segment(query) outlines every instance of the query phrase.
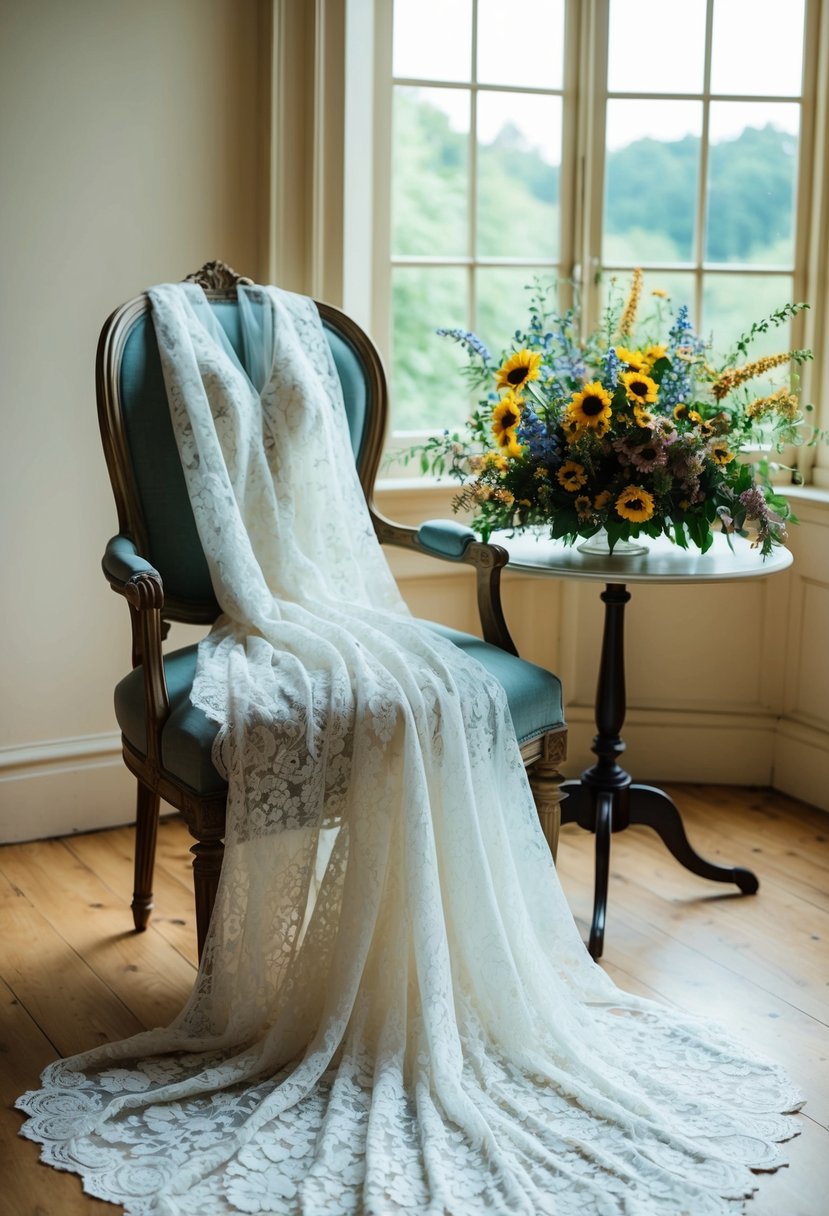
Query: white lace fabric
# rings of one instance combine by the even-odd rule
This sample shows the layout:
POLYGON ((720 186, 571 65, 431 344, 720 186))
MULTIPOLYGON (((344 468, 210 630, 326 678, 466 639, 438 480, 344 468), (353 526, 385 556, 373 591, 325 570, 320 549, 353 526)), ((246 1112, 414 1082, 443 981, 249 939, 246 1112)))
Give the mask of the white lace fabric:
POLYGON ((214 916, 193 994, 173 1024, 54 1063, 18 1105, 29 1117, 21 1133, 41 1143, 45 1162, 81 1174, 85 1190, 138 1216, 250 1214, 473 1216, 483 1213, 577 1216, 713 1216, 740 1211, 760 1171, 780 1165, 777 1143, 795 1134, 799 1096, 779 1068, 751 1056, 709 1024, 620 991, 588 956, 567 907, 536 814, 503 691, 482 667, 411 618, 373 534, 353 462, 338 376, 313 302, 272 289, 239 288, 245 355, 238 359, 199 287, 167 284, 150 292, 173 422, 193 509, 223 615, 201 646, 192 700, 220 725, 214 757, 229 782, 225 859, 214 916))

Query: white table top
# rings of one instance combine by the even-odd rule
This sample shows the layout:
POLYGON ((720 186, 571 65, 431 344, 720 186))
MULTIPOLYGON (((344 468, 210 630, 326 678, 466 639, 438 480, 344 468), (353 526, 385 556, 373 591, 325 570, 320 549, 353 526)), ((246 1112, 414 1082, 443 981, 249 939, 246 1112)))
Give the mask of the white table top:
POLYGON ((489 540, 507 549, 510 555, 509 566, 531 575, 568 577, 614 583, 682 583, 713 582, 765 576, 780 572, 792 564, 791 552, 783 547, 776 547, 768 558, 763 559, 758 549, 752 549, 749 541, 737 536, 732 536, 733 552, 724 534, 715 534, 713 546, 704 556, 694 546, 685 551, 665 537, 654 539, 642 536, 639 541, 648 547, 648 554, 635 556, 585 554, 561 541, 552 540, 543 529, 520 533, 494 532, 489 540))

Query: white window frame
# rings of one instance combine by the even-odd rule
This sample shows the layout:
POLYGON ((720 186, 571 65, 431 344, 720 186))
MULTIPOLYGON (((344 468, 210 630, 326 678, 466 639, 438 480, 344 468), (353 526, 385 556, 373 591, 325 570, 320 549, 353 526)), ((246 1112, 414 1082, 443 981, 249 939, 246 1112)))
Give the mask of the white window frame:
MULTIPOLYGON (((474 223, 470 222, 470 247, 464 259, 393 258, 391 254, 391 195, 392 0, 349 0, 346 41, 345 248, 364 251, 370 238, 372 273, 368 289, 363 262, 361 276, 355 264, 345 272, 344 302, 359 296, 360 306, 355 315, 366 321, 387 363, 391 353, 391 276, 393 264, 460 264, 469 267, 470 315, 474 316, 473 278, 477 265, 522 266, 521 260, 481 258, 473 251, 474 223), (371 175, 366 173, 365 98, 372 91, 371 175), (349 224, 349 165, 360 186, 351 193, 351 228, 349 224), (349 129, 349 119, 360 112, 362 120, 349 129)), ((815 403, 815 419, 829 428, 829 359, 821 357, 829 339, 829 203, 827 199, 829 180, 829 6, 814 0, 805 0, 804 79, 797 194, 794 265, 786 268, 734 263, 716 265, 705 261, 701 229, 707 189, 708 117, 710 104, 711 16, 714 0, 708 0, 704 88, 699 94, 681 94, 683 99, 703 102, 703 127, 694 262, 678 264, 655 263, 642 269, 682 271, 694 275, 696 316, 699 312, 705 277, 724 273, 793 275, 794 298, 810 301, 810 311, 795 319, 792 329, 792 345, 813 347, 816 361, 803 367, 803 400, 815 403)), ((560 276, 581 284, 584 324, 592 327, 598 320, 603 208, 609 0, 566 0, 561 188, 560 276)), ((802 448, 796 456, 804 477, 829 489, 829 451, 802 448)), ((473 104, 470 137, 470 221, 474 221, 475 78, 459 87, 473 89, 473 104)), ((728 100, 792 101, 772 94, 760 96, 729 95, 728 100)), ((431 87, 445 82, 408 80, 401 83, 431 87)), ((613 263, 603 269, 625 272, 633 266, 613 263)), ((390 438, 390 446, 400 446, 404 433, 390 438)), ((526 260, 527 270, 540 266, 539 260, 526 260)))

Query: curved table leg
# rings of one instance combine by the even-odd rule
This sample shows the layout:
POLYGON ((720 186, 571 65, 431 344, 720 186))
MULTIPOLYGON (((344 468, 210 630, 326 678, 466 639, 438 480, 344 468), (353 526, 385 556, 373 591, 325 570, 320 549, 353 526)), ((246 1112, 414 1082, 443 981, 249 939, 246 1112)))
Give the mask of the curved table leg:
POLYGON ((665 792, 655 787, 635 783, 630 786, 629 823, 645 825, 654 830, 674 857, 688 870, 704 878, 714 881, 735 883, 743 894, 755 894, 760 883, 751 871, 738 867, 731 868, 713 864, 700 856, 691 846, 686 835, 678 808, 665 792))
POLYGON ((561 793, 566 796, 561 804, 561 824, 568 824, 574 822, 581 823, 584 818, 592 813, 592 801, 585 786, 580 779, 567 779, 560 786, 561 793))
POLYGON ((607 903, 613 804, 613 794, 609 792, 597 792, 595 796, 596 808, 596 821, 595 884, 593 913, 588 946, 589 952, 594 960, 602 956, 607 903))

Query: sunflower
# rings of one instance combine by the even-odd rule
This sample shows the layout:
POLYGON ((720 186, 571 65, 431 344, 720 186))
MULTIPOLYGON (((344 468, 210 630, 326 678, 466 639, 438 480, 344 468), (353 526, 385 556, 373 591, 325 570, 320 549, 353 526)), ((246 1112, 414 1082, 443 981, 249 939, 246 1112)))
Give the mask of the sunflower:
POLYGON ((586 428, 575 417, 567 417, 561 424, 561 429, 568 443, 573 443, 580 439, 584 433, 586 428))
POLYGON ((503 432, 502 436, 498 438, 498 441, 503 457, 516 459, 521 457, 525 451, 517 439, 516 434, 514 430, 508 430, 503 432))
POLYGON ((655 505, 652 495, 642 487, 632 485, 627 487, 620 493, 615 502, 615 509, 618 515, 625 519, 635 522, 643 522, 649 520, 654 515, 655 505))
POLYGON ((683 403, 679 403, 674 407, 673 416, 677 421, 683 421, 688 419, 689 413, 689 408, 687 404, 683 403))
POLYGON ((575 492, 581 488, 587 480, 587 475, 582 465, 574 461, 570 460, 563 463, 557 472, 557 479, 562 487, 571 492, 575 492))
POLYGON ((634 406, 634 414, 637 426, 641 428, 652 428, 654 423, 654 415, 649 411, 639 406, 634 406))
POLYGON ((583 427, 595 429, 599 426, 601 418, 609 423, 611 416, 611 396, 603 387, 599 381, 594 381, 586 385, 582 391, 573 394, 567 413, 567 419, 574 419, 583 427))
POLYGON ((657 362, 666 356, 667 348, 666 344, 650 344, 643 353, 643 356, 647 366, 644 370, 649 370, 657 362))
POLYGON ((581 519, 589 518, 592 513, 592 503, 590 497, 586 495, 580 495, 576 497, 574 504, 576 511, 581 519))
POLYGON ((496 384, 498 389, 517 390, 528 382, 539 378, 542 355, 523 348, 515 353, 506 360, 496 374, 496 384))
POLYGON ((501 444, 501 435, 507 431, 514 430, 520 420, 522 408, 524 403, 522 398, 510 390, 504 396, 492 412, 492 430, 497 440, 501 444))
POLYGON ((709 451, 711 456, 716 463, 722 466, 727 465, 735 459, 735 455, 724 442, 718 441, 709 445, 709 451))
POLYGON ((615 352, 620 361, 626 364, 631 370, 645 372, 646 358, 640 350, 631 350, 623 346, 616 346, 615 352))
POLYGON ((658 388, 655 382, 642 371, 632 371, 623 374, 621 378, 625 389, 627 399, 634 404, 643 405, 652 403, 657 400, 658 388))
POLYGON ((604 490, 598 495, 596 497, 593 505, 596 510, 603 510, 609 502, 612 496, 610 490, 604 490))

